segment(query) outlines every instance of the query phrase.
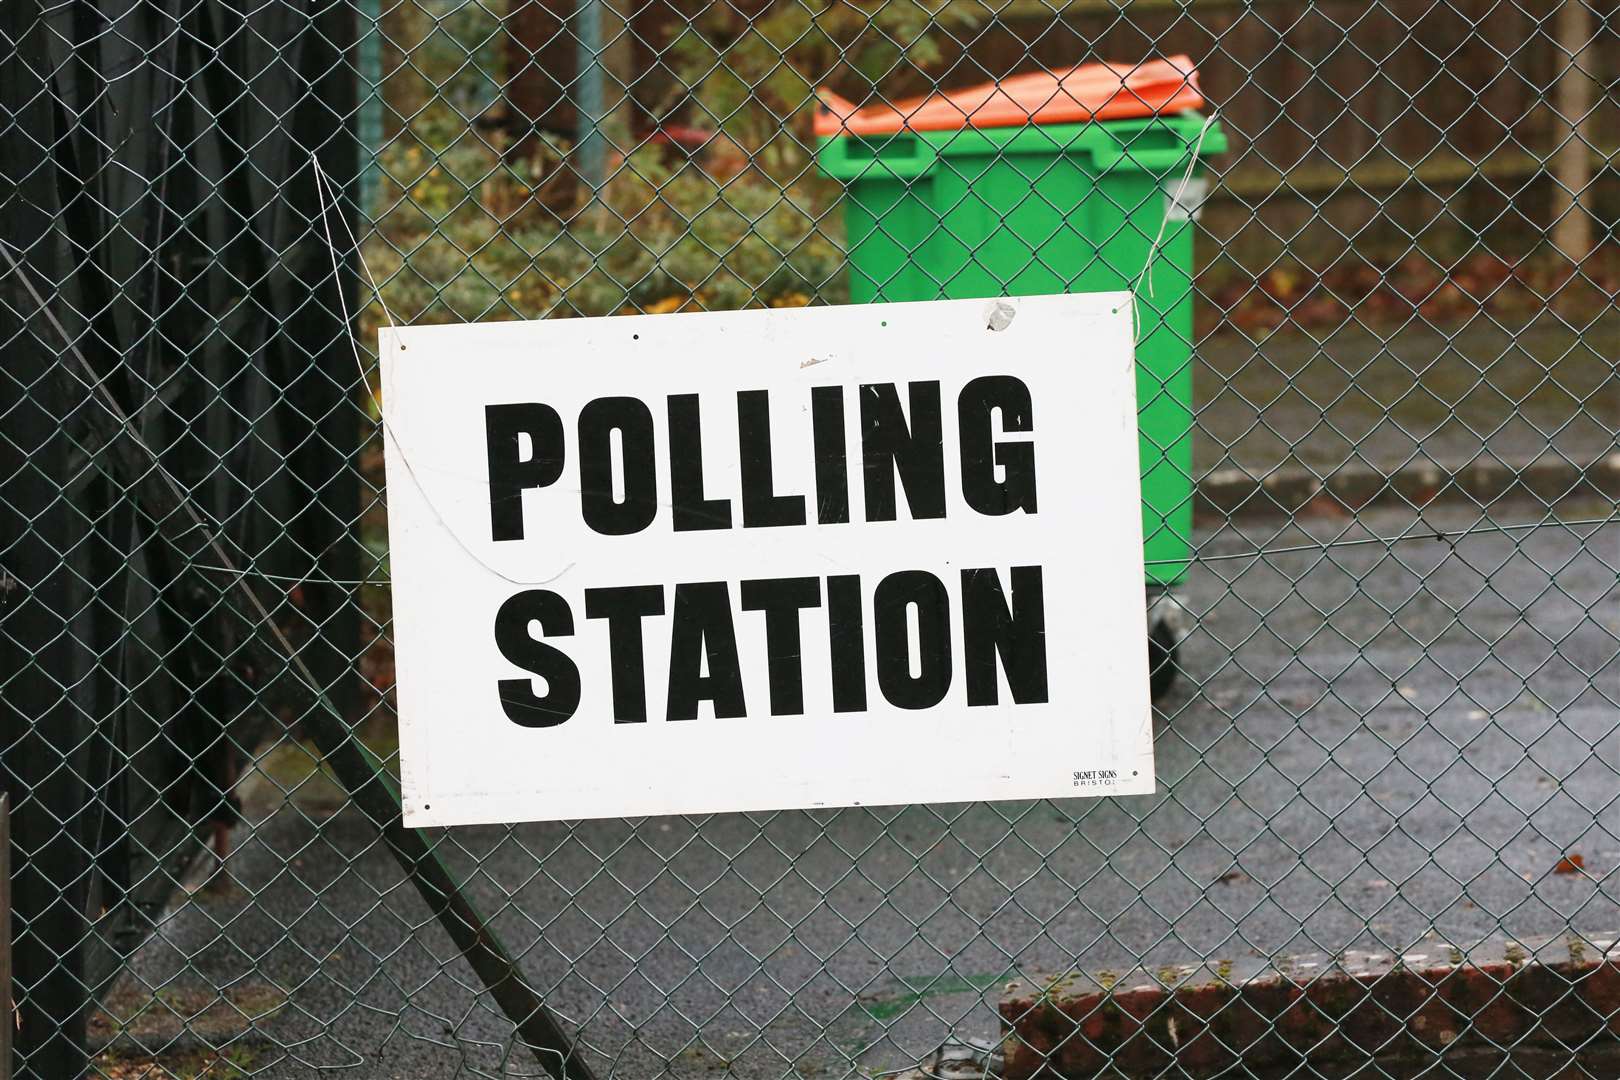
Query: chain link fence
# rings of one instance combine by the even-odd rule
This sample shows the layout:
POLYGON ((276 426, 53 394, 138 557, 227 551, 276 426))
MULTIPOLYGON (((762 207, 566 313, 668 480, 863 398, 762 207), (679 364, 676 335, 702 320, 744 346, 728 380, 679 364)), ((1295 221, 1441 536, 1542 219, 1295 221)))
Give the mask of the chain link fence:
POLYGON ((15 1067, 28 1077, 289 1075, 329 1066, 364 1076, 1612 1075, 1620 1002, 1611 950, 1620 934, 1620 305, 1620 43, 1613 0, 1181 0, 733 0, 346 0, 239 7, 217 0, 14 0, 0 8, 0 658, 0 776, 11 801, 15 1067), (999 295, 1087 288, 1137 288, 1158 791, 1153 797, 877 808, 404 831, 388 786, 395 749, 386 529, 373 348, 378 325, 999 295), (1037 149, 988 136, 969 105, 937 128, 861 134, 852 111, 1055 72, 1109 60, 1129 122, 1085 125, 1037 149), (1131 81, 1167 62, 1194 107, 1190 128, 1131 81), (1108 167, 1062 141, 1113 131, 1108 167), (929 145, 928 169, 899 163, 929 145))

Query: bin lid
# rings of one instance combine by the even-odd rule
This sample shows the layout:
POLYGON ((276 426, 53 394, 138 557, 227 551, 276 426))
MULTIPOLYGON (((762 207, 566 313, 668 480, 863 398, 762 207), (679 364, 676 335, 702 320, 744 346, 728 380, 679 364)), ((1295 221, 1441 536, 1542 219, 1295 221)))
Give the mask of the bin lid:
POLYGON ((1200 108, 1206 103, 1198 87, 1197 71, 1187 55, 1135 64, 1094 63, 1015 76, 965 89, 936 93, 860 108, 824 87, 817 91, 820 102, 813 129, 818 136, 890 134, 905 131, 932 131, 1112 120, 1176 113, 1200 108))

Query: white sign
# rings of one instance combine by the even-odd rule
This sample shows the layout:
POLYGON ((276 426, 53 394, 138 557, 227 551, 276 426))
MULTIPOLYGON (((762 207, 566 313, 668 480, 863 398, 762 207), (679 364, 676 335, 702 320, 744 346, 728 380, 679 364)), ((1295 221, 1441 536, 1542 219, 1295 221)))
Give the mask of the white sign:
POLYGON ((1153 788, 1131 299, 1121 293, 386 329, 380 333, 404 820, 414 826, 880 804, 1145 793, 1153 788))

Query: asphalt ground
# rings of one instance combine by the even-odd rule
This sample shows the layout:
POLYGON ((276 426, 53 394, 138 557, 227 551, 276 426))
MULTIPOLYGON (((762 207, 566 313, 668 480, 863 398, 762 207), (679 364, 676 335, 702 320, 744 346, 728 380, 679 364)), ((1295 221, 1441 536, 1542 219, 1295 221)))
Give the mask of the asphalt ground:
MULTIPOLYGON (((1242 523, 1200 533, 1202 556, 1182 595, 1198 622, 1180 657, 1187 674, 1157 723, 1157 795, 1053 802, 941 805, 446 830, 439 846, 602 1076, 840 1076, 910 1065, 950 1038, 994 1035, 1002 986, 1079 969, 1102 979, 1182 964, 1221 968, 1295 953, 1402 952, 1490 940, 1620 932, 1620 525, 1542 527, 1435 539, 1434 534, 1548 520, 1547 509, 1532 503, 1430 511, 1375 510, 1350 518, 1242 523)), ((223 875, 176 909, 132 965, 140 983, 183 1015, 226 997, 173 1048, 231 1042, 251 1069, 302 1077, 315 1065, 352 1065, 355 1078, 534 1073, 537 1068, 408 884, 375 830, 317 777, 286 801, 261 782, 251 803, 265 817, 244 834, 223 875)), ((1613 507, 1587 502, 1556 507, 1563 521, 1611 518, 1613 507)))
POLYGON ((1372 469, 1382 473, 1429 468, 1451 473, 1479 463, 1518 469, 1538 460, 1560 462, 1576 473, 1615 452, 1620 416, 1620 384, 1614 369, 1620 350, 1620 316, 1612 312, 1548 312, 1511 322, 1481 313, 1459 326, 1437 326, 1418 319, 1393 328, 1367 327, 1356 321, 1311 333, 1277 333, 1257 342, 1240 333, 1222 333, 1199 343, 1194 379, 1194 477, 1202 478, 1235 469, 1256 478, 1297 469, 1328 477, 1338 470, 1372 469))

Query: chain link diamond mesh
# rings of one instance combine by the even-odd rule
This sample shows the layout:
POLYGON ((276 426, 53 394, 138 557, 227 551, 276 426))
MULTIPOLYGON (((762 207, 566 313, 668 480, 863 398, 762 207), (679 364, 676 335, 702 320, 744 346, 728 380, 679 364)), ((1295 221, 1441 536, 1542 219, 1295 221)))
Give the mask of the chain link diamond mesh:
POLYGON ((395 753, 386 524, 372 344, 379 325, 1138 288, 1146 494, 1158 795, 458 828, 426 839, 574 1044, 575 1062, 599 1076, 1064 1076, 1607 1075, 1617 1067, 1613 946, 1620 933, 1620 241, 1620 11, 1611 0, 1003 0, 327 0, 241 8, 219 0, 12 0, 0 15, 0 241, 0 700, 0 774, 12 802, 17 1075, 183 1076, 296 1075, 331 1066, 359 1076, 538 1075, 563 1063, 529 1046, 395 858, 400 831, 348 795, 326 716, 388 765, 395 753), (877 171, 840 174, 814 131, 820 89, 868 106, 1106 59, 1126 68, 1181 55, 1196 67, 1209 123, 1164 143, 1164 118, 1117 127, 1117 169, 1148 178, 1075 196, 1073 159, 1059 144, 960 153, 971 116, 920 172, 893 164, 923 136, 834 134, 826 145, 868 155, 877 171), (1402 973, 1469 970, 1473 997, 1402 973), (1329 1000, 1346 985, 1402 1037, 1329 1000), (1550 974, 1531 1001, 1512 980, 1528 964, 1550 974), (1284 987, 1295 1011, 1264 1006, 1255 987, 1284 987), (324 221, 312 158, 337 202, 324 221))

